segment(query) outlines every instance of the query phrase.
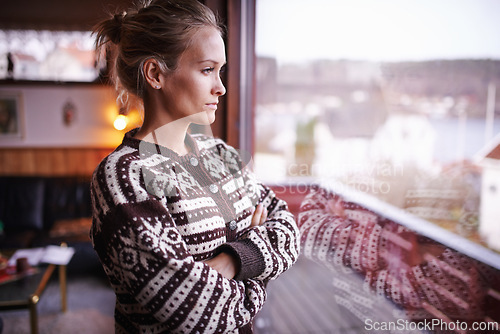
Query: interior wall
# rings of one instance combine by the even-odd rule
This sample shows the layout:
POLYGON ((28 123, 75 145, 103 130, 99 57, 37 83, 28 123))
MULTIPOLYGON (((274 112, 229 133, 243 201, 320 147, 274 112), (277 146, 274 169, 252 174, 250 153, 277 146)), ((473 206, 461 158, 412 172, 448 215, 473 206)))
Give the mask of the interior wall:
POLYGON ((116 96, 113 87, 102 85, 57 85, 53 84, 45 85, 18 85, 0 87, 0 95, 5 94, 19 96, 19 105, 18 112, 22 136, 0 135, 0 175, 53 176, 78 175, 90 176, 97 165, 113 148, 120 144, 126 130, 120 131, 114 129, 113 123, 118 113, 118 109, 115 102, 116 96), (64 108, 69 101, 74 107, 74 117, 71 123, 66 124, 64 120, 64 108))
POLYGON ((130 0, 108 0, 104 1, 98 0, 46 0, 42 1, 36 0, 17 0, 15 1, 2 1, 2 9, 0 12, 0 29, 24 29, 47 30, 80 30, 85 31, 89 30, 98 22, 108 17, 109 13, 113 13, 118 9, 124 9, 129 7, 136 1, 130 0))
POLYGON ((0 86, 0 93, 16 94, 20 96, 19 112, 21 129, 21 136, 0 136, 0 148, 55 147, 98 147, 102 148, 115 147, 120 143, 124 133, 113 128, 113 122, 118 112, 115 101, 115 94, 112 87, 103 85, 68 85, 54 86, 32 85, 28 86, 20 85, 0 86), (64 107, 69 101, 74 107, 74 119, 69 125, 64 122, 64 107))
POLYGON ((97 166, 102 159, 111 152, 112 148, 94 148, 0 148, 0 176, 81 176, 90 177, 97 166))

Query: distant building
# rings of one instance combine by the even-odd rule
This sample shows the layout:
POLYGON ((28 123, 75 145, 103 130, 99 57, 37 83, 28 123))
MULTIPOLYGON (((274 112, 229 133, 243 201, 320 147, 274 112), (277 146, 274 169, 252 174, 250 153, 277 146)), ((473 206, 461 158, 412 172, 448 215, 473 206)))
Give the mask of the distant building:
POLYGON ((481 196, 479 232, 481 236, 490 247, 500 252, 500 133, 480 154, 480 163, 483 167, 481 196))
POLYGON ((20 53, 14 53, 12 57, 13 57, 13 62, 14 66, 13 73, 13 78, 18 79, 29 79, 34 77, 38 77, 39 71, 39 62, 31 55, 20 53))
POLYGON ((93 81, 97 76, 97 71, 94 66, 95 58, 93 50, 80 50, 75 47, 71 47, 65 48, 61 47, 52 51, 40 65, 40 73, 41 77, 57 81, 93 81))
POLYGON ((277 79, 278 65, 276 59, 272 58, 260 57, 257 60, 256 83, 257 81, 256 89, 260 104, 265 104, 272 103, 276 102, 278 85, 277 87, 277 79))

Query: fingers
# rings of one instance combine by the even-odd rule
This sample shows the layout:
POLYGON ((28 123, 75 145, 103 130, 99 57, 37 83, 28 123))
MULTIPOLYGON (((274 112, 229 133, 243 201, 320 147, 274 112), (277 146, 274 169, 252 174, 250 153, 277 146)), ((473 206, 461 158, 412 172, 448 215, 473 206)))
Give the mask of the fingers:
POLYGON ((226 278, 229 279, 233 279, 239 270, 238 266, 238 262, 235 257, 227 253, 223 252, 210 259, 204 261, 207 265, 214 269, 226 278))
POLYGON ((262 224, 266 221, 267 217, 267 211, 262 203, 261 203, 259 204, 258 204, 253 214, 251 223, 251 227, 257 226, 262 224))
POLYGON ((268 214, 267 210, 264 206, 263 204, 258 204, 261 206, 262 210, 262 212, 259 225, 260 225, 264 224, 267 219, 268 214))
POLYGON ((263 208, 262 204, 258 204, 253 214, 251 224, 252 227, 260 225, 261 215, 262 217, 263 208))
POLYGON ((329 200, 327 204, 327 208, 329 212, 335 215, 337 215, 344 218, 345 214, 342 200, 338 199, 334 199, 336 200, 329 200))

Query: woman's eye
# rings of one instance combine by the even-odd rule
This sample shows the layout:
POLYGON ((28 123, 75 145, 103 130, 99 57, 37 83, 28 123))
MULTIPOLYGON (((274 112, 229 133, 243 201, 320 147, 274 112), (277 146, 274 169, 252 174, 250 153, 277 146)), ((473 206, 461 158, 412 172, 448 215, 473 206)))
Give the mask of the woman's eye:
POLYGON ((202 70, 202 73, 207 74, 209 74, 213 72, 214 70, 214 68, 212 67, 210 68, 206 68, 202 70))

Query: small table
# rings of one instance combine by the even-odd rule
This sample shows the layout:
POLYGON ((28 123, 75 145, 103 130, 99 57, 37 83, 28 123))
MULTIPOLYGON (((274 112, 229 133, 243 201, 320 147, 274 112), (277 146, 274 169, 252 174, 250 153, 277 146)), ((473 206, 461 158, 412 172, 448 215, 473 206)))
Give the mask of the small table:
POLYGON ((56 267, 59 267, 59 279, 61 298, 62 312, 66 312, 67 308, 66 265, 55 266, 53 263, 42 267, 37 267, 37 272, 9 282, 0 285, 0 311, 9 310, 28 309, 30 316, 30 325, 32 334, 38 334, 38 322, 37 305, 46 287, 48 282, 56 267))

